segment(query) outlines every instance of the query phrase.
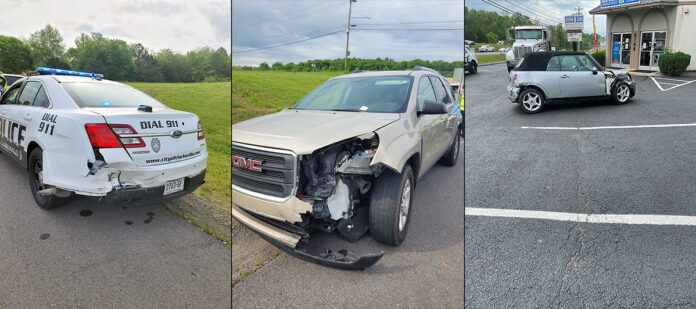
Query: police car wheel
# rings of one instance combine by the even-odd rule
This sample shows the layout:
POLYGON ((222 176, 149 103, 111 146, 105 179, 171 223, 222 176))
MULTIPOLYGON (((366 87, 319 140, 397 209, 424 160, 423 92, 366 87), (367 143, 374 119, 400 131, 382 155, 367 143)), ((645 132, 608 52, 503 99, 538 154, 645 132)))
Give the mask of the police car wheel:
POLYGON ((372 188, 371 201, 369 208, 369 225, 372 238, 382 243, 395 246, 399 245, 405 238, 410 220, 411 204, 415 184, 413 170, 409 165, 406 165, 401 174, 389 169, 385 169, 375 181, 372 188))
POLYGON ((28 160, 29 172, 29 178, 30 188, 35 201, 40 208, 47 209, 54 208, 61 205, 66 202, 69 198, 62 198, 52 195, 42 196, 37 193, 40 191, 51 187, 43 184, 42 179, 43 166, 42 155, 42 150, 39 148, 35 148, 31 153, 28 160))
POLYGON ((470 68, 469 70, 470 74, 476 74, 477 72, 477 66, 476 62, 472 61, 470 64, 470 68))

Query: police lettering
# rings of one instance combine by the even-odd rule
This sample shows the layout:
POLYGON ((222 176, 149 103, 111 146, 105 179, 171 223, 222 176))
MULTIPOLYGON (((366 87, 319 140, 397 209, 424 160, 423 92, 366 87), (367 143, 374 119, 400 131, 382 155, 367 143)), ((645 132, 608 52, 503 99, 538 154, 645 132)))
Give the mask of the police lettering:
POLYGON ((15 122, 5 118, 0 118, 0 136, 4 140, 13 142, 16 145, 21 145, 24 140, 24 133, 26 130, 26 126, 22 124, 15 122))
POLYGON ((49 114, 50 113, 45 113, 42 118, 42 121, 47 121, 52 123, 56 123, 57 117, 57 115, 49 114))
POLYGON ((163 126, 160 121, 142 121, 141 123, 140 121, 141 129, 148 129, 159 128, 163 128, 163 126))

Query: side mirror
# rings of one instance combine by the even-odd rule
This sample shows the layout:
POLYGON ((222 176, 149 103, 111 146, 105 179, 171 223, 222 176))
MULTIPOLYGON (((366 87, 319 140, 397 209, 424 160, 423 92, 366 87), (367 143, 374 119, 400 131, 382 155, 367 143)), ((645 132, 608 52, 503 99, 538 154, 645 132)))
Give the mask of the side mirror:
POLYGON ((424 114, 445 114, 448 112, 444 103, 438 102, 431 100, 425 100, 424 103, 423 110, 418 113, 419 115, 424 114))
POLYGON ((592 73, 593 75, 597 75, 598 73, 598 69, 595 67, 592 68, 592 73))

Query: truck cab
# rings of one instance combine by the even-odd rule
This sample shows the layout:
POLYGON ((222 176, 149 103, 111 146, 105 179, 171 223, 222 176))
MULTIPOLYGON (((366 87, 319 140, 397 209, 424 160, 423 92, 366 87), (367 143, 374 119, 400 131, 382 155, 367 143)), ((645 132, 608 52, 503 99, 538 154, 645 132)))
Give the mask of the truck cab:
POLYGON ((534 25, 528 25, 526 26, 518 26, 508 29, 508 40, 514 40, 514 42, 511 50, 506 53, 506 62, 508 70, 511 71, 522 58, 528 53, 542 51, 551 51, 551 31, 544 26, 534 25))

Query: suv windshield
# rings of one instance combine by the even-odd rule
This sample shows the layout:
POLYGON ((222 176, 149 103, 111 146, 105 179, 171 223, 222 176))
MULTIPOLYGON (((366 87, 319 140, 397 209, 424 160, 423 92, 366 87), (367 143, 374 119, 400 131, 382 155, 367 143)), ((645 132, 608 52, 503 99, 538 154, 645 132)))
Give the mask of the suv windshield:
POLYGON ((78 105, 83 108, 88 107, 137 107, 141 105, 148 105, 154 108, 166 107, 151 97, 140 91, 124 85, 116 84, 88 82, 83 83, 77 82, 63 82, 61 85, 78 105))
POLYGON ((405 111, 412 82, 412 76, 374 76, 372 77, 360 77, 338 78, 327 81, 298 102, 292 109, 307 110, 361 111, 384 113, 399 113, 405 111))
POLYGON ((542 39, 542 31, 539 29, 529 29, 527 30, 518 30, 517 29, 515 38, 518 39, 542 39))

